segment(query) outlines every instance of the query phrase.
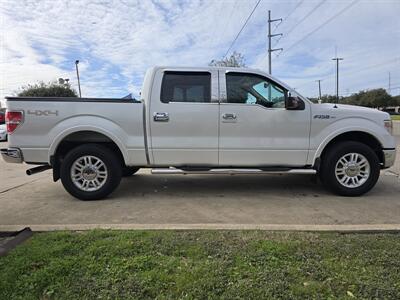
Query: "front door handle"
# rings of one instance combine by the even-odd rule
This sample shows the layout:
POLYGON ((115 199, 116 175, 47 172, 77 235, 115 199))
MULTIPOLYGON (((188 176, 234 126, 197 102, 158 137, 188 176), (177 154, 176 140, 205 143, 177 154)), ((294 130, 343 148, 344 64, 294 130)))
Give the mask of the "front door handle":
POLYGON ((169 114, 165 112, 155 112, 153 116, 154 121, 161 122, 168 122, 169 120, 169 114))
POLYGON ((237 115, 233 113, 224 113, 222 116, 222 117, 224 120, 228 120, 233 121, 237 119, 237 115))

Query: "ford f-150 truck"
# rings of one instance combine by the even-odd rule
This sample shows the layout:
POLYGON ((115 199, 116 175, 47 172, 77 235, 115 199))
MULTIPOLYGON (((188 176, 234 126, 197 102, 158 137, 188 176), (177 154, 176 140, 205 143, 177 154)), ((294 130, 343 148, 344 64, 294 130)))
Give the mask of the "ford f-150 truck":
POLYGON ((368 192, 376 183, 381 170, 393 165, 395 158, 395 141, 391 133, 392 124, 388 114, 374 109, 338 104, 315 104, 303 97, 284 83, 261 71, 244 68, 230 68, 208 67, 196 68, 154 67, 146 72, 140 101, 123 99, 6 97, 6 122, 9 135, 9 148, 0 150, 6 162, 34 164, 40 165, 26 172, 30 174, 52 168, 54 181, 61 178, 62 184, 71 195, 83 200, 101 199, 110 194, 119 184, 122 176, 132 175, 140 168, 151 168, 154 174, 236 174, 295 173, 318 174, 323 184, 338 195, 355 196, 368 192))

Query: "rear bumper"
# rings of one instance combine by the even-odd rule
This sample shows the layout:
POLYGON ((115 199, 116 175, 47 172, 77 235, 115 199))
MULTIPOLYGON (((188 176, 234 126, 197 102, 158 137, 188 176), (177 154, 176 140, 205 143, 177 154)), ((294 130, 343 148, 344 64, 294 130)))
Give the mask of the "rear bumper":
POLYGON ((0 152, 2 157, 5 162, 10 163, 21 163, 23 162, 23 158, 21 150, 17 148, 3 148, 5 149, 0 149, 0 152))
POLYGON ((0 141, 4 141, 7 140, 7 133, 6 132, 2 133, 4 132, 0 133, 0 141))
POLYGON ((384 149, 383 152, 383 156, 384 160, 383 164, 383 168, 388 168, 394 165, 396 156, 396 149, 384 149))

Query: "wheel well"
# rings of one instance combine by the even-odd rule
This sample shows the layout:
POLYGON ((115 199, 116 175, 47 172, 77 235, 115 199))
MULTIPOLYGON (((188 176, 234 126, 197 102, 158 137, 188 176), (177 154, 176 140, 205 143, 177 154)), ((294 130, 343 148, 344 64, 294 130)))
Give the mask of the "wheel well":
POLYGON ((381 164, 384 160, 383 156, 382 147, 382 146, 378 140, 375 137, 368 133, 357 131, 354 131, 350 132, 342 133, 334 138, 326 145, 321 154, 320 157, 322 159, 324 155, 329 149, 330 148, 339 142, 346 141, 356 141, 364 144, 370 147, 376 154, 381 164))
POLYGON ((74 148, 83 144, 94 143, 103 145, 110 149, 115 153, 116 153, 123 166, 126 165, 121 151, 117 144, 112 140, 108 137, 101 133, 93 131, 81 131, 72 133, 64 138, 58 145, 54 154, 51 159, 51 163, 53 167, 53 178, 56 182, 59 178, 59 168, 62 161, 66 154, 74 148))

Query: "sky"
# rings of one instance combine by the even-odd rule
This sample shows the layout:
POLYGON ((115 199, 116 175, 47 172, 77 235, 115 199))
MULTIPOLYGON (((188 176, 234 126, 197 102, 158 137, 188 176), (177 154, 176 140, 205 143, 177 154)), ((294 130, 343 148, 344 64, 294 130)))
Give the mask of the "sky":
MULTIPOLYGON (((75 0, 28 1, 18 0, 0 0, 0 102, 7 95, 15 95, 21 86, 41 81, 47 82, 68 77, 72 86, 77 89, 75 60, 80 60, 79 67, 83 97, 114 97, 119 98, 131 93, 138 99, 145 70, 155 65, 182 66, 207 66, 212 59, 221 59, 259 0, 115 0, 111 1, 75 0)), ((267 14, 270 9, 273 19, 283 18, 282 22, 272 23, 273 33, 283 33, 282 38, 274 36, 272 45, 283 50, 274 52, 272 58, 272 74, 293 87, 304 96, 315 97, 319 94, 316 80, 321 79, 322 94, 335 94, 335 62, 331 60, 336 56, 344 58, 340 63, 340 95, 346 95, 362 90, 377 88, 389 88, 389 71, 391 78, 391 95, 400 95, 400 0, 272 0, 262 0, 227 56, 234 51, 244 54, 246 66, 267 71, 267 14)))

